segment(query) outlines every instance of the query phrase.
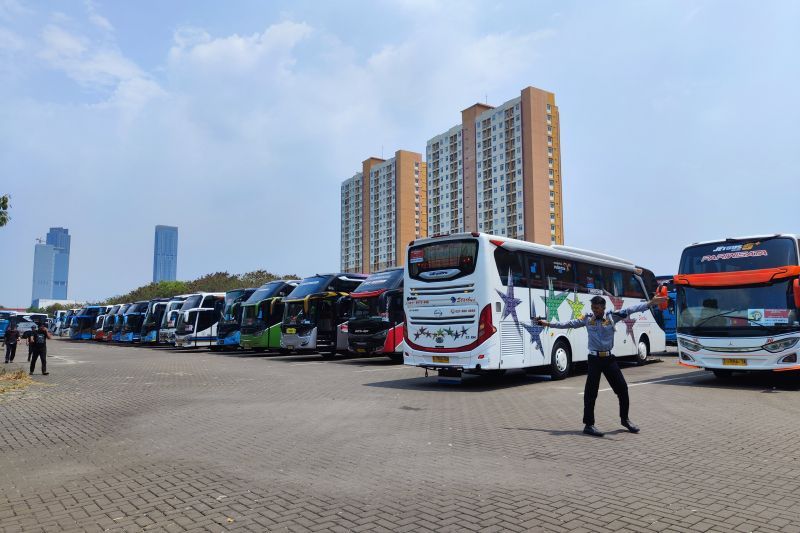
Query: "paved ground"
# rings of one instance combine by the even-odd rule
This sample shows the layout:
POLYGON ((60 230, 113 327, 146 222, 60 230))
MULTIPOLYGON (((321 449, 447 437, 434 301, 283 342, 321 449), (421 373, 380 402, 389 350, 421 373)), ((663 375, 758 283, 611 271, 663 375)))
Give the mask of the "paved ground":
POLYGON ((602 440, 580 435, 582 373, 559 382, 516 373, 497 380, 473 379, 458 386, 439 384, 419 370, 393 365, 381 358, 322 361, 314 356, 280 357, 171 351, 55 341, 50 348, 50 375, 24 393, 0 397, 0 531, 378 531, 800 531, 800 393, 796 382, 743 376, 721 385, 711 375, 676 366, 673 359, 623 370, 632 387, 633 417, 644 429, 638 436, 618 431, 614 393, 603 391, 598 401, 598 426, 611 432, 602 440))

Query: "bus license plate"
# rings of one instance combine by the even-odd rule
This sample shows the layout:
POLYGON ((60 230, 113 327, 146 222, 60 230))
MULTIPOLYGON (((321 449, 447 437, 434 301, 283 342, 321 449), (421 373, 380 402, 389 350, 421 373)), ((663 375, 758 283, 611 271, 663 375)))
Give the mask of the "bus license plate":
POLYGON ((449 356, 432 356, 432 362, 437 363, 449 363, 449 356))
POLYGON ((287 328, 286 331, 287 334, 296 334, 296 328, 287 328))
POLYGON ((738 358, 723 358, 723 366, 746 366, 746 359, 738 358))
POLYGON ((357 348, 356 351, 358 353, 366 353, 366 349, 364 348, 357 348))

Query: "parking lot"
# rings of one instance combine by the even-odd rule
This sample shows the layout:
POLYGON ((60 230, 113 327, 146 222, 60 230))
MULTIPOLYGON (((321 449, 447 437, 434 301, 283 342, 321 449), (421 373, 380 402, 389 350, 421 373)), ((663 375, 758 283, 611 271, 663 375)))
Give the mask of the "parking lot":
POLYGON ((440 384, 421 370, 396 365, 383 358, 322 360, 319 356, 269 356, 241 353, 192 352, 54 341, 50 345, 49 376, 36 376, 37 386, 0 397, 0 530, 5 531, 381 531, 800 531, 800 461, 798 454, 800 408, 797 378, 742 376, 720 383, 711 374, 677 366, 673 356, 641 367, 625 366, 624 373, 631 387, 632 419, 643 428, 638 436, 621 431, 616 418, 616 397, 604 388, 597 402, 598 427, 609 432, 602 440, 581 435, 583 373, 557 382, 517 372, 498 378, 469 378, 460 385, 440 384))

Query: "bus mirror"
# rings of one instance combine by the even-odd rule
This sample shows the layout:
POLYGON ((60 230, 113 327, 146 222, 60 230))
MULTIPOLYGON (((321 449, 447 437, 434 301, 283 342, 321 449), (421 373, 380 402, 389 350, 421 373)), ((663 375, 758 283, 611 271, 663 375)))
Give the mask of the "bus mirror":
POLYGON ((800 309, 800 279, 795 279, 793 283, 793 289, 794 301, 796 308, 800 309))
MULTIPOLYGON (((659 297, 668 298, 668 293, 666 285, 662 285, 658 287, 657 294, 659 297)), ((666 300, 659 303, 659 307, 662 311, 667 309, 669 304, 669 300, 666 300)))

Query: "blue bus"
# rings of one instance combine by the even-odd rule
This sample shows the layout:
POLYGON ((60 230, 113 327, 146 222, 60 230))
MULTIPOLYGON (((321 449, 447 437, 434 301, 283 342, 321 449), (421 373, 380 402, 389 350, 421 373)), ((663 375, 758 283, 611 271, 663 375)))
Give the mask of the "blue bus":
POLYGON ((129 306, 125 312, 122 320, 122 324, 119 341, 127 343, 139 342, 141 338, 141 330, 150 302, 146 300, 133 303, 129 306))
POLYGON ((248 300, 249 298, 256 290, 255 288, 228 290, 225 296, 225 304, 219 321, 217 327, 217 338, 216 345, 211 350, 228 348, 237 349, 240 345, 241 332, 240 332, 242 309, 242 303, 248 300))
POLYGON ((677 345, 676 326, 677 328, 676 299, 676 289, 673 280, 673 276, 656 276, 658 283, 667 287, 668 304, 666 309, 662 310, 663 322, 663 326, 665 333, 665 340, 668 345, 677 345))
POLYGON ((92 329, 98 316, 105 313, 107 308, 104 306, 88 306, 79 310, 72 318, 70 338, 73 340, 88 340, 92 339, 92 329))

